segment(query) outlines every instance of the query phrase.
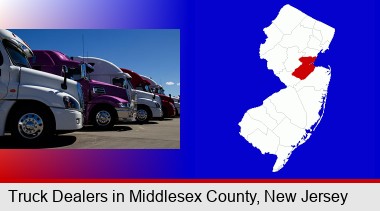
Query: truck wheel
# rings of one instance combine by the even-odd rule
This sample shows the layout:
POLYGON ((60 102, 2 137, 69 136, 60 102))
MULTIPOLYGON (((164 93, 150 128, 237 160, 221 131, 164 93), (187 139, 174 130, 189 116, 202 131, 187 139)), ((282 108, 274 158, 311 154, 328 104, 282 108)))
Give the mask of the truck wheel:
POLYGON ((53 127, 54 123, 52 119, 46 111, 42 111, 42 109, 30 108, 21 108, 15 112, 12 120, 11 127, 11 131, 12 135, 17 139, 29 144, 33 144, 39 142, 45 141, 52 136, 54 128, 53 127))
POLYGON ((139 109, 138 107, 136 118, 137 122, 142 123, 146 123, 150 120, 152 115, 151 114, 149 110, 145 107, 140 107, 139 109))
POLYGON ((168 112, 165 106, 164 108, 163 106, 162 111, 163 109, 163 114, 162 119, 166 118, 167 116, 168 118, 168 112))
POLYGON ((113 127, 116 121, 116 117, 115 113, 112 109, 105 107, 100 108, 96 109, 92 116, 92 121, 95 127, 105 129, 109 129, 113 127))

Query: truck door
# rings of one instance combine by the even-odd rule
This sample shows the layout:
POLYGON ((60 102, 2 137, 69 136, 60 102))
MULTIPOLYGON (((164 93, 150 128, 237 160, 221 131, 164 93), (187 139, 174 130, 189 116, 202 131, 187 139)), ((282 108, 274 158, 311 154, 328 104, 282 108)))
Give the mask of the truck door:
POLYGON ((0 50, 0 99, 2 99, 7 95, 7 91, 9 76, 10 75, 6 74, 9 71, 6 71, 4 63, 4 58, 0 50))

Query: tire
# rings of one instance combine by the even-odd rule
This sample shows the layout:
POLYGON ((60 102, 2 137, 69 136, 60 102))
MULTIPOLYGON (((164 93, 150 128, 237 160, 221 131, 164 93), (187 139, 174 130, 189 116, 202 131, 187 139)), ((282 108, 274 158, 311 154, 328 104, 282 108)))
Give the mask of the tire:
POLYGON ((11 126, 11 133, 14 138, 27 144, 33 145, 47 140, 53 135, 55 129, 54 127, 55 123, 53 117, 50 116, 48 112, 41 110, 43 109, 32 107, 21 107, 12 114, 11 126))
POLYGON ((136 120, 137 122, 141 124, 143 123, 147 123, 152 117, 151 111, 148 108, 144 107, 138 107, 137 111, 136 120))
POLYGON ((115 111, 113 109, 106 107, 98 107, 100 108, 96 108, 92 113, 91 117, 91 121, 96 128, 107 130, 105 129, 110 129, 115 125, 117 116, 115 111))
POLYGON ((163 113, 162 119, 166 118, 167 116, 168 118, 168 112, 166 108, 167 107, 163 107, 162 109, 163 113))

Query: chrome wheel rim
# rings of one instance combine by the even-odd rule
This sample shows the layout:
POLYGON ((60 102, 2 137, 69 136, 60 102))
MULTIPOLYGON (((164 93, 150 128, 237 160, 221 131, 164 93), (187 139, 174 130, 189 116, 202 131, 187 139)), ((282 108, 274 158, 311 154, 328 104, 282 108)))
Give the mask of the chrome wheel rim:
POLYGON ((34 139, 41 135, 42 131, 43 133, 44 126, 42 118, 38 115, 34 113, 28 113, 26 114, 25 114, 19 119, 18 124, 18 130, 21 136, 27 139, 34 139))
POLYGON ((148 115, 147 111, 143 109, 141 109, 137 111, 137 119, 140 121, 145 121, 147 119, 148 115))
POLYGON ((111 114, 107 111, 102 110, 104 111, 99 111, 96 116, 96 123, 99 125, 104 126, 108 125, 111 121, 111 114))

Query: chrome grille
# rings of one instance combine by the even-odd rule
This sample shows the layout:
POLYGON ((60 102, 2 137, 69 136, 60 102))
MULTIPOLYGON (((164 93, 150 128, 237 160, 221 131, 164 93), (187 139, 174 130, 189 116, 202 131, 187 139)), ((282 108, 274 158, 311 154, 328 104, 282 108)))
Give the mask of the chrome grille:
POLYGON ((104 88, 102 87, 93 87, 93 93, 98 94, 106 94, 106 92, 104 88))
POLYGON ((80 105, 81 109, 84 110, 84 99, 83 94, 82 87, 80 83, 77 83, 77 88, 78 94, 79 100, 78 98, 80 105))

